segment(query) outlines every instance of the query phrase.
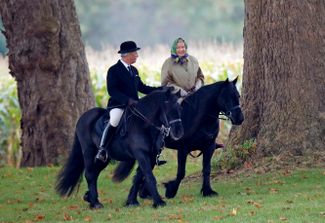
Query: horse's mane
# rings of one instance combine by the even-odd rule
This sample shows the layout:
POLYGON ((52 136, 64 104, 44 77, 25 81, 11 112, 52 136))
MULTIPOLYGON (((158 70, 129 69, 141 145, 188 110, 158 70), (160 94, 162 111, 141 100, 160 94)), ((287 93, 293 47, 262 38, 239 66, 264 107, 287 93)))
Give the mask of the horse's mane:
POLYGON ((220 90, 222 85, 225 81, 214 82, 213 84, 205 85, 195 92, 187 97, 186 97, 182 103, 182 107, 189 112, 193 111, 194 110, 196 112, 203 109, 204 108, 200 105, 208 105, 211 103, 207 103, 206 100, 211 100, 211 97, 214 97, 219 90, 220 90))
POLYGON ((156 109, 160 108, 160 106, 158 106, 166 100, 166 98, 165 91, 160 90, 156 90, 145 96, 140 99, 136 106, 137 109, 145 113, 152 112, 156 109))

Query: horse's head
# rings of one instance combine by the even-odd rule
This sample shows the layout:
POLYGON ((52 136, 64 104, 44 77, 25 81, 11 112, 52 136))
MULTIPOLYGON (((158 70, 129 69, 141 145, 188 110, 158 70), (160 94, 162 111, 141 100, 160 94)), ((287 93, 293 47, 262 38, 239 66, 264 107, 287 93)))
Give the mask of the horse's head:
POLYGON ((244 121, 244 117, 240 107, 239 99, 240 97, 239 93, 236 87, 237 77, 234 81, 230 81, 227 79, 222 85, 221 91, 218 97, 218 105, 221 111, 222 112, 230 119, 233 125, 240 125, 244 121))
POLYGON ((177 102, 178 98, 176 95, 172 94, 172 89, 168 88, 164 88, 165 94, 165 99, 162 108, 164 112, 162 112, 166 115, 161 116, 162 120, 161 120, 164 124, 170 128, 170 134, 173 139, 176 140, 180 139, 184 134, 184 131, 181 118, 181 113, 182 109, 181 105, 177 102))

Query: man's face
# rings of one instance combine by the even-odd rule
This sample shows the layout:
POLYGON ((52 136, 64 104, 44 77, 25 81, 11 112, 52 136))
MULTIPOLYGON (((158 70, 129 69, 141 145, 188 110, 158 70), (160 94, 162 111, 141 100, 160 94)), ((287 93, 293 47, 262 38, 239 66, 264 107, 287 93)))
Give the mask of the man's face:
POLYGON ((137 51, 132 52, 128 53, 125 57, 125 61, 130 64, 131 64, 135 63, 138 57, 138 55, 137 51))

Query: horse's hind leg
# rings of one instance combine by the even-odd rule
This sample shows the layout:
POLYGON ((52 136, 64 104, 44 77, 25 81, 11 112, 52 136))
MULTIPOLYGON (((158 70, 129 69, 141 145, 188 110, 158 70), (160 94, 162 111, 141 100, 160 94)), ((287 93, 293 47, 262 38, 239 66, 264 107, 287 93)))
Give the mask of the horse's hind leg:
POLYGON ((182 180, 185 176, 185 171, 187 154, 184 150, 186 149, 181 149, 179 150, 178 151, 178 167, 176 179, 168 182, 166 183, 164 183, 166 190, 165 194, 166 198, 174 198, 176 195, 180 184, 182 180))
POLYGON ((218 193, 212 190, 210 182, 211 166, 211 159, 214 151, 215 145, 214 143, 213 145, 208 148, 209 149, 204 150, 203 155, 203 171, 202 169, 203 175, 203 183, 202 187, 201 192, 203 196, 217 196, 218 194, 218 193))
POLYGON ((151 162, 148 156, 147 158, 143 153, 135 153, 135 157, 137 160, 139 164, 139 166, 144 176, 147 189, 148 189, 153 199, 154 203, 153 202, 153 207, 156 208, 160 206, 164 206, 167 204, 162 199, 158 192, 157 187, 157 183, 152 171, 151 162))

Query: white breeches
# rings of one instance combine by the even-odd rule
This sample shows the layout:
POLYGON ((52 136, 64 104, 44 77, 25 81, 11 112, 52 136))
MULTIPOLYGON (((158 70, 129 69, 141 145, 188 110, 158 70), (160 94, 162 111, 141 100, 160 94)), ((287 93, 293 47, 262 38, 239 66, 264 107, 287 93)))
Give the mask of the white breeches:
POLYGON ((114 109, 110 110, 110 121, 109 121, 111 126, 116 127, 117 127, 122 116, 124 111, 124 109, 116 108, 112 108, 114 109))

